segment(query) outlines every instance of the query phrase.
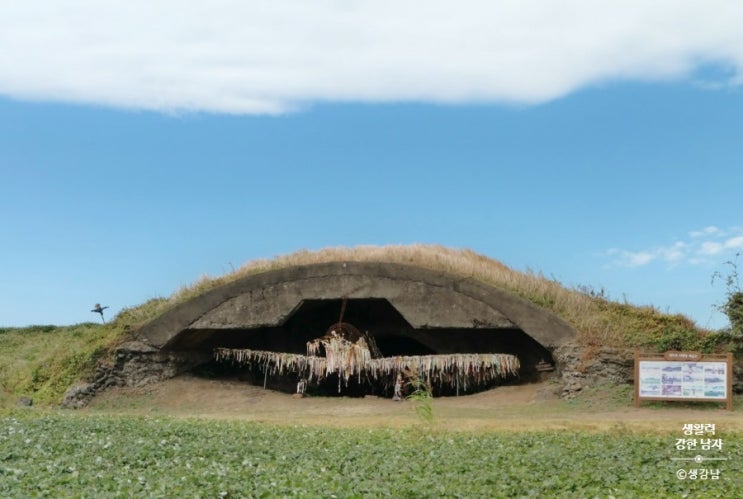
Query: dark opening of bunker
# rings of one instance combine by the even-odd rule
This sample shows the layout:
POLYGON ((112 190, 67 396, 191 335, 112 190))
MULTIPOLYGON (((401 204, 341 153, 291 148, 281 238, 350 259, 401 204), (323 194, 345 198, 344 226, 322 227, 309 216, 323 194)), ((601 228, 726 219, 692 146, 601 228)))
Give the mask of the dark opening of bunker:
MULTIPOLYGON (((280 326, 250 328, 186 329, 166 346, 171 351, 198 350, 203 352, 221 348, 272 352, 303 355, 307 354, 307 343, 323 336, 340 321, 351 324, 375 343, 379 354, 385 358, 401 356, 423 356, 447 354, 509 354, 518 358, 520 367, 517 375, 478 384, 458 385, 430 383, 433 395, 441 396, 478 392, 501 384, 531 381, 540 377, 540 371, 550 369, 555 365, 550 352, 518 327, 480 327, 476 324, 471 328, 413 328, 388 300, 373 298, 347 299, 304 299, 280 326)), ((265 364, 254 362, 247 364, 212 361, 197 368, 198 372, 207 372, 221 376, 236 376, 253 384, 276 390, 293 393, 301 376, 298 372, 271 373, 265 364)), ((307 384, 307 394, 319 395, 363 396, 367 395, 392 396, 394 380, 392 376, 376 378, 366 375, 339 381, 338 374, 331 374, 318 382, 307 384)))

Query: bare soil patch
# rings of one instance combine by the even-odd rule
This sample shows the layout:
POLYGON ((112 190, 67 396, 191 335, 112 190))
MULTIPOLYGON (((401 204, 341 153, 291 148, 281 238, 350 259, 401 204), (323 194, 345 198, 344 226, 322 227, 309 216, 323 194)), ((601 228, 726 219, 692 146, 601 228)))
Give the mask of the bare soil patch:
MULTIPOLYGON (((444 430, 510 431, 558 430, 565 429, 597 431, 617 430, 678 432, 684 423, 716 423, 721 431, 743 431, 743 418, 738 411, 726 411, 717 404, 690 405, 658 404, 647 407, 633 408, 631 389, 596 389, 570 401, 561 400, 555 392, 556 385, 544 382, 498 387, 485 392, 457 397, 444 397, 433 399, 434 427, 444 430)), ((355 398, 343 397, 309 397, 301 398, 251 385, 235 379, 208 379, 186 375, 143 388, 115 388, 97 396, 85 411, 91 413, 110 413, 246 420, 278 424, 353 427, 407 427, 424 424, 415 411, 417 402, 409 400, 400 402, 374 397, 355 398)))

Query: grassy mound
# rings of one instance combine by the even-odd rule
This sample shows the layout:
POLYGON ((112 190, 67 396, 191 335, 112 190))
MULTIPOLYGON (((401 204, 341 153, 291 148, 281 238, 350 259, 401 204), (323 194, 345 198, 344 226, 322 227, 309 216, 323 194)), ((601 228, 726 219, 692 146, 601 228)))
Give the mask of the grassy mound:
POLYGON ((478 280, 486 284, 504 288, 554 313, 572 325, 578 332, 577 342, 587 345, 626 347, 665 347, 669 343, 684 343, 678 346, 704 346, 696 344, 705 339, 707 331, 700 328, 690 319, 682 315, 663 314, 651 306, 640 307, 612 301, 589 290, 570 289, 553 279, 549 279, 538 273, 516 271, 495 260, 466 249, 457 250, 434 245, 417 245, 393 246, 360 246, 352 248, 328 248, 317 251, 301 251, 269 260, 257 260, 249 262, 234 272, 218 277, 203 277, 191 285, 181 289, 167 299, 152 300, 141 306, 123 311, 117 319, 133 327, 153 319, 176 305, 216 287, 252 274, 299 265, 342 261, 353 262, 383 262, 407 264, 478 280))
POLYGON ((557 281, 536 273, 515 271, 497 261, 469 250, 456 250, 433 245, 410 245, 406 246, 362 246, 351 248, 329 248, 318 251, 301 251, 269 260, 251 261, 232 273, 217 277, 205 277, 165 298, 152 299, 138 306, 122 310, 111 323, 104 325, 88 323, 66 327, 40 326, 0 329, 0 394, 6 401, 22 395, 32 395, 37 402, 57 403, 66 388, 74 382, 90 374, 98 358, 119 343, 126 341, 137 328, 178 304, 214 288, 252 274, 298 265, 340 261, 367 262, 371 261, 408 264, 478 280, 486 284, 504 288, 554 313, 572 325, 578 332, 577 343, 587 346, 639 347, 646 350, 687 349, 707 351, 719 350, 726 339, 724 335, 710 334, 685 316, 663 314, 651 306, 639 307, 610 300, 589 290, 569 289, 557 281))

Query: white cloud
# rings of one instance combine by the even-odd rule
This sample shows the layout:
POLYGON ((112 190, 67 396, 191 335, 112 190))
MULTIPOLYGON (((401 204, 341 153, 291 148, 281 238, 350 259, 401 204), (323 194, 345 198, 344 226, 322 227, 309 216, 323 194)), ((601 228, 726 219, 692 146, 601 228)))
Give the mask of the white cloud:
POLYGON ((130 0, 126 1, 66 0, 24 2, 0 0, 0 94, 16 98, 71 101, 166 111, 198 110, 233 113, 280 113, 316 101, 353 101, 510 102, 533 103, 554 99, 591 84, 614 79, 657 80, 687 78, 702 64, 722 64, 731 68, 730 81, 739 84, 743 79, 743 2, 686 0, 649 2, 636 0, 613 1, 573 0, 558 2, 473 0, 469 2, 392 0, 280 0, 214 0, 208 3, 167 0, 130 0))
POLYGON ((719 263, 720 255, 736 250, 743 249, 743 229, 735 227, 724 230, 711 226, 704 229, 689 232, 690 239, 686 241, 679 241, 667 246, 657 246, 647 249, 636 251, 623 250, 615 248, 607 251, 604 255, 611 258, 611 265, 619 267, 635 268, 647 265, 655 261, 661 261, 672 267, 685 263, 695 265, 710 263, 719 263))
MULTIPOLYGON (((737 236, 726 238, 728 239, 717 241, 706 241, 700 244, 697 253, 701 255, 716 255, 728 250, 736 250, 743 249, 743 235, 737 235, 737 236)), ((722 237, 726 237, 731 232, 735 232, 735 230, 728 232, 718 232, 722 237)), ((740 232, 742 231, 738 230, 736 231, 740 232)))
POLYGON ((613 264, 618 266, 631 268, 643 266, 656 259, 659 256, 653 251, 641 251, 635 252, 617 249, 607 250, 606 254, 613 258, 613 264))
POLYGON ((743 236, 739 236, 728 239, 724 244, 725 249, 743 249, 743 236))
POLYGON ((701 244, 697 254, 704 255, 715 255, 720 253, 724 249, 724 245, 720 243, 716 242, 706 241, 701 244))
POLYGON ((720 232, 719 228, 715 226, 709 226, 703 229, 695 231, 691 231, 689 234, 691 237, 696 238, 715 234, 720 232))
POLYGON ((625 259, 627 266, 632 267, 642 266, 647 264, 657 258, 657 256, 651 252, 642 251, 634 253, 630 252, 626 252, 622 255, 625 259))
POLYGON ((666 261, 672 264, 680 262, 684 259, 687 250, 688 244, 679 241, 669 247, 662 248, 660 252, 660 256, 666 261))

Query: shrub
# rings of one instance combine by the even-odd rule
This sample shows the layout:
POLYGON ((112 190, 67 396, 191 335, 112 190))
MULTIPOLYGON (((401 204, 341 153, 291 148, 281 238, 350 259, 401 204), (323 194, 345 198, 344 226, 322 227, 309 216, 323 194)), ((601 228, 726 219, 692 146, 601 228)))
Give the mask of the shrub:
POLYGON ((741 289, 738 268, 738 259, 741 253, 736 253, 735 258, 723 263, 730 268, 726 276, 719 272, 715 272, 712 277, 713 285, 716 279, 724 280, 726 287, 726 301, 721 305, 717 306, 718 310, 727 316, 731 325, 731 335, 738 337, 743 337, 743 290, 741 289))

